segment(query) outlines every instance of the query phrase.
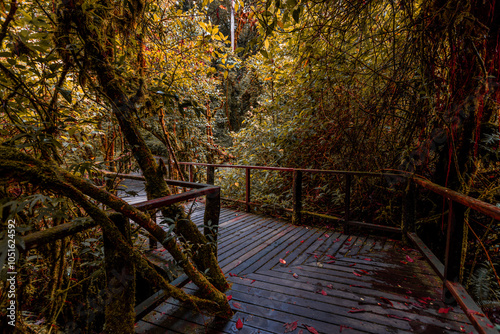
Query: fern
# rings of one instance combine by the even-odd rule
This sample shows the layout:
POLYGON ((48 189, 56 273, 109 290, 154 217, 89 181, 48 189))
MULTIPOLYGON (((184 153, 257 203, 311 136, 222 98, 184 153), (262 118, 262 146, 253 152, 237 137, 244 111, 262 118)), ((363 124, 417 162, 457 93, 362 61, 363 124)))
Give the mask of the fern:
POLYGON ((491 264, 488 262, 482 264, 476 271, 472 276, 469 282, 470 291, 474 297, 474 298, 482 308, 486 308, 489 309, 495 307, 500 307, 500 287, 495 277, 491 264))

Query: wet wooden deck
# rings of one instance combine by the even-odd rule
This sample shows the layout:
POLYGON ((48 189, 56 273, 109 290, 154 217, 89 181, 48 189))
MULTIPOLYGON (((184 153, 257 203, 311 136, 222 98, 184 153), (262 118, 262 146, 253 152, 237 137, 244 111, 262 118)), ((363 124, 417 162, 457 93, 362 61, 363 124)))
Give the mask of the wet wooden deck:
MULTIPOLYGON (((450 308, 440 301, 442 282, 418 251, 403 246, 400 241, 366 235, 346 235, 330 230, 293 225, 273 219, 222 208, 221 214, 218 258, 222 269, 233 286, 227 293, 235 313, 230 321, 217 319, 184 307, 174 300, 167 300, 136 324, 136 333, 287 333, 287 324, 298 326, 291 333, 345 333, 477 333, 458 305, 450 308), (242 321, 243 326, 239 331, 236 327, 238 320, 242 321)), ((191 217, 196 223, 202 224, 204 207, 198 203, 191 217)), ((157 262, 161 262, 168 254, 159 248, 148 255, 157 262)), ((183 288, 190 293, 196 293, 196 287, 191 282, 183 288)))

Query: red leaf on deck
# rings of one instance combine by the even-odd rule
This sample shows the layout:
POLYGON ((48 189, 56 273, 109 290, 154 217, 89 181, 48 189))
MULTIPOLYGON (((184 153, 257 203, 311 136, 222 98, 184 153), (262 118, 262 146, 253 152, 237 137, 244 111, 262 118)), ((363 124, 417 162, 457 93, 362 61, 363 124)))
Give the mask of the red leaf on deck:
POLYGON ((371 261, 373 260, 369 258, 365 258, 362 260, 371 261))
POLYGON ((494 328, 494 326, 490 324, 487 323, 486 325, 490 328, 494 328))
POLYGON ((348 266, 350 267, 357 265, 355 264, 357 263, 353 263, 348 266))
POLYGON ((286 254, 287 255, 291 252, 289 251, 287 251, 286 254))
POLYGON ((355 313, 366 312, 366 310, 362 309, 352 308, 352 309, 347 312, 350 313, 355 313))
POLYGON ((251 284, 252 284, 257 280, 254 280, 256 279, 252 280, 251 284))
POLYGON ((349 242, 345 242, 344 244, 348 246, 352 243, 349 242))
POLYGON ((388 304, 391 304, 389 305, 394 306, 392 302, 388 299, 384 297, 380 297, 382 300, 388 304))
POLYGON ((299 241, 302 243, 305 241, 303 240, 299 241))
POLYGON ((330 260, 332 261, 328 261, 325 263, 330 264, 335 263, 335 260, 330 260))
POLYGON ((346 241, 351 241, 353 239, 351 238, 350 238, 346 241))
POLYGON ((333 285, 332 284, 328 284, 327 287, 327 288, 332 289, 333 289, 333 285))
POLYGON ((241 319, 239 317, 236 324, 236 328, 239 329, 237 330, 242 329, 243 325, 243 323, 241 319))
POLYGON ((298 274, 294 273, 293 274, 292 276, 297 279, 299 278, 298 274))
POLYGON ((315 328, 311 326, 308 326, 304 324, 302 325, 305 326, 308 331, 313 334, 319 334, 315 328))
POLYGON ((337 238, 332 242, 336 242, 341 241, 339 240, 341 239, 337 238))
POLYGON ((362 275, 354 271, 353 270, 353 274, 359 277, 363 276, 362 275))
POLYGON ((237 275, 232 273, 229 273, 229 276, 234 277, 238 276, 237 275))
POLYGON ((283 325, 285 328, 285 332, 283 333, 286 333, 294 331, 297 327, 298 326, 297 321, 295 321, 291 323, 286 323, 283 325))
POLYGON ((240 309, 241 309, 241 304, 237 302, 233 302, 233 307, 240 309))
POLYGON ((327 296, 327 293, 323 290, 321 290, 321 294, 325 296, 327 296))
POLYGON ((351 327, 344 325, 340 325, 340 328, 339 332, 342 332, 344 328, 345 329, 353 329, 351 327))
POLYGON ((400 262, 403 264, 407 264, 408 262, 401 260, 400 262))
POLYGON ((368 275, 370 273, 368 271, 361 269, 359 269, 360 271, 368 275))
POLYGON ((324 236, 327 238, 329 238, 329 235, 325 233, 324 236))
POLYGON ((450 312, 449 311, 453 309, 452 307, 447 307, 449 308, 440 308, 438 311, 438 313, 442 314, 446 314, 450 312))
POLYGON ((229 301, 232 299, 232 295, 228 295, 227 298, 228 302, 229 301))
POLYGON ((414 262, 414 260, 408 255, 406 255, 406 258, 408 262, 414 262))
POLYGON ((326 256, 332 259, 336 259, 336 257, 328 254, 326 254, 326 256))
POLYGON ((286 264, 286 261, 285 260, 280 258, 279 261, 280 263, 285 264, 286 264))

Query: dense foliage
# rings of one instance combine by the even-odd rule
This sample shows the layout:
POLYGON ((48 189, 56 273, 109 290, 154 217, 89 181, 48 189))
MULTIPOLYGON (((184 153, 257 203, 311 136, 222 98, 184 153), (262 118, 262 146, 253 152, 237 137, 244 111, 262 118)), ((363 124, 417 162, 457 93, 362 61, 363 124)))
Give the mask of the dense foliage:
MULTIPOLYGON (((408 1, 235 1, 236 51, 230 51, 230 1, 57 1, 11 2, 1 1, 0 54, 0 174, 1 212, 0 253, 6 246, 5 232, 7 219, 16 218, 18 236, 70 222, 98 221, 102 229, 112 229, 96 209, 114 207, 107 194, 115 194, 121 179, 102 176, 99 170, 125 173, 140 169, 146 177, 149 198, 171 194, 162 177, 188 178, 177 162, 182 161, 311 168, 333 170, 404 171, 421 175, 436 183, 494 204, 500 203, 500 133, 499 129, 500 75, 500 6, 493 1, 461 0, 408 1), (167 168, 156 164, 152 154, 164 156, 167 168), (63 187, 83 192, 81 198, 63 187), (88 180, 94 188, 88 190, 82 180, 88 180)), ((86 331, 99 331, 104 319, 88 319, 87 314, 70 305, 82 294, 86 295, 85 307, 96 303, 104 284, 102 237, 98 228, 30 252, 22 261, 21 307, 35 313, 41 325, 64 325, 71 320, 86 331)), ((462 281, 470 285, 485 308, 498 307, 499 223, 466 212, 464 249, 462 281)), ((389 178, 356 179, 353 184, 352 210, 357 219, 391 225, 400 225, 403 184, 389 178)), ((341 176, 304 175, 304 209, 339 216, 343 215, 344 180, 341 176)), ((252 200, 270 208, 291 208, 291 174, 284 173, 252 171, 252 200)), ((440 214, 446 210, 441 199, 422 192, 417 227, 440 254, 444 228, 440 214)), ((243 199, 244 181, 242 170, 219 170, 216 179, 227 197, 243 199)), ((128 208, 123 213, 148 227, 149 220, 128 208)), ((204 182, 204 168, 196 170, 196 180, 204 182)), ((163 212, 174 220, 178 212, 163 212)), ((2 251, 0 263, 6 262, 2 251)))

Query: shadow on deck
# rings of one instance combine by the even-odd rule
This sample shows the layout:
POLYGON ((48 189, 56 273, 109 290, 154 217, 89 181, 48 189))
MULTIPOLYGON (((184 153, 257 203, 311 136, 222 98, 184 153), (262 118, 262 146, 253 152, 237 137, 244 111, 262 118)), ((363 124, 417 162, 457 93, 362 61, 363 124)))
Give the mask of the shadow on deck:
MULTIPOLYGON (((233 285, 227 294, 235 314, 229 321, 214 318, 184 307, 174 300, 168 299, 136 324, 136 333, 284 333, 296 323, 297 328, 288 333, 325 333, 477 333, 458 305, 450 308, 440 300, 442 292, 442 282, 419 252, 403 246, 400 241, 366 235, 346 235, 330 230, 301 226, 296 226, 273 219, 222 208, 221 213, 218 257, 221 268, 233 285), (240 319, 244 326, 237 330, 237 323, 240 319)), ((202 224, 204 207, 199 203, 191 216, 195 223, 202 224)), ((159 248, 148 255, 156 263, 168 255, 159 248)), ((196 293, 196 288, 191 282, 183 287, 190 293, 196 293)))

